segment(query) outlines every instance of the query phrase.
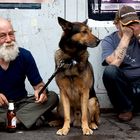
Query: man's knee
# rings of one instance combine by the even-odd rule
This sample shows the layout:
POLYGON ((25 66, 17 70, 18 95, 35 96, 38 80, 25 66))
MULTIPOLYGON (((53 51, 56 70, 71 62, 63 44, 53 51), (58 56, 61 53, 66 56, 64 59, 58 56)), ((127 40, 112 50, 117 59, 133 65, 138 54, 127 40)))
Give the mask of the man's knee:
POLYGON ((49 91, 48 95, 48 99, 51 104, 54 104, 54 106, 58 106, 57 105, 59 101, 59 99, 58 94, 53 91, 49 91))
POLYGON ((117 66, 113 65, 110 65, 106 67, 103 74, 103 80, 109 79, 107 80, 111 79, 112 79, 112 80, 117 78, 119 72, 119 68, 117 66))

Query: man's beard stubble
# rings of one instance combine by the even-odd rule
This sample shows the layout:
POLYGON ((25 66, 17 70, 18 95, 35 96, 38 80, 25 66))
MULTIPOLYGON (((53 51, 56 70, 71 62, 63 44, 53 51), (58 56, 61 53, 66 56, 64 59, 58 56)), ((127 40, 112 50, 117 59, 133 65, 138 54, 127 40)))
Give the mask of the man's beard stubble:
POLYGON ((10 43, 4 43, 4 44, 0 46, 0 59, 2 59, 6 62, 9 62, 15 60, 15 59, 18 55, 19 51, 19 49, 16 42, 13 41, 13 42, 9 44, 10 43))

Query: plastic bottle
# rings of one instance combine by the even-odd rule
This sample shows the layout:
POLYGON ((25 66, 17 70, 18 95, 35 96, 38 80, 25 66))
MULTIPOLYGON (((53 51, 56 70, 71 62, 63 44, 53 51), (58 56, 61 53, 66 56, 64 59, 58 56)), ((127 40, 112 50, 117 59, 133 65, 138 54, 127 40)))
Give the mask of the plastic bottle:
POLYGON ((15 132, 16 130, 16 114, 14 106, 14 103, 11 101, 9 101, 9 105, 7 113, 7 127, 6 128, 8 132, 15 132))

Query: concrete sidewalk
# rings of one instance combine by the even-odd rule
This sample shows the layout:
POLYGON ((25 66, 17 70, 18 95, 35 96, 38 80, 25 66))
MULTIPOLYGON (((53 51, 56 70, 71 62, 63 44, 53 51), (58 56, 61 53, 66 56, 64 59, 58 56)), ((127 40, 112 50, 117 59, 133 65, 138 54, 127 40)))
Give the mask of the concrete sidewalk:
POLYGON ((120 123, 116 118, 115 114, 111 113, 102 113, 101 116, 101 122, 98 130, 94 130, 94 134, 91 136, 83 136, 82 133, 81 128, 76 128, 72 127, 71 126, 70 131, 67 136, 60 136, 56 135, 56 131, 60 128, 47 127, 44 127, 38 130, 26 131, 18 131, 15 133, 0 132, 0 140, 140 140, 140 114, 138 114, 135 116, 134 116, 133 120, 128 123, 120 123))

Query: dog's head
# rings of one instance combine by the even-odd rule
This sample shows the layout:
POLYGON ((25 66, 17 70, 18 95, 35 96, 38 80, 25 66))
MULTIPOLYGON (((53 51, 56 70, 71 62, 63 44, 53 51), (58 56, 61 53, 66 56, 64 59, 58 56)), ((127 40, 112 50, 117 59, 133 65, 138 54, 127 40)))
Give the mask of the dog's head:
POLYGON ((91 48, 95 47, 99 44, 100 40, 95 36, 92 33, 90 29, 86 24, 85 22, 71 22, 64 19, 60 17, 58 17, 58 22, 59 24, 62 28, 64 32, 60 41, 59 45, 62 50, 66 51, 83 50, 88 48, 86 47, 91 47, 91 48))

